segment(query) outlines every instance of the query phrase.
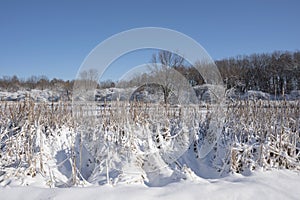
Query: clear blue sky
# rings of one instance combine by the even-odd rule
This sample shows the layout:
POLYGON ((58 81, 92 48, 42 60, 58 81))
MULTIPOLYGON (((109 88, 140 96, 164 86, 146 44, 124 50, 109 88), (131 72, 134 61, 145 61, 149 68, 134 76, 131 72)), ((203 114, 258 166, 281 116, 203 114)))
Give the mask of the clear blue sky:
MULTIPOLYGON (((277 50, 287 50, 294 51, 300 49, 300 0, 254 0, 224 1, 208 0, 204 1, 198 0, 193 1, 185 0, 177 1, 171 0, 128 0, 124 1, 104 0, 95 1, 63 0, 33 0, 0 0, 0 77, 7 75, 15 75, 26 78, 32 75, 45 75, 51 78, 74 79, 78 69, 85 58, 92 49, 102 41, 115 34, 133 28, 149 26, 170 28, 181 32, 191 37, 201 44, 215 60, 235 56, 255 53, 270 52, 277 50)), ((118 72, 118 67, 122 68, 127 63, 139 63, 142 59, 145 63, 151 59, 143 54, 136 54, 140 56, 138 61, 131 61, 138 56, 128 56, 127 61, 120 59, 119 63, 111 73, 111 78, 116 78, 112 75, 118 72)))

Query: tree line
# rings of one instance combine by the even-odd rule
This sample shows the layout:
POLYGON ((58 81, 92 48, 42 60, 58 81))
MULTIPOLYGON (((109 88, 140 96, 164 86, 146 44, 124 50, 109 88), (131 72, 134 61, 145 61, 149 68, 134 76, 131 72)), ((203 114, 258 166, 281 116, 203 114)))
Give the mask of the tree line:
POLYGON ((224 59, 216 62, 224 81, 228 88, 234 87, 243 92, 250 90, 257 90, 277 95, 281 95, 289 93, 293 90, 300 90, 300 51, 292 52, 283 52, 277 51, 270 54, 253 54, 249 56, 239 56, 235 58, 224 59))
MULTIPOLYGON (((257 90, 277 95, 287 94, 294 90, 300 90, 300 51, 293 52, 285 51, 286 52, 277 51, 272 53, 253 54, 248 56, 239 56, 215 61, 215 62, 228 89, 233 88, 240 92, 245 92, 249 90, 257 90)), ((16 91, 20 89, 24 89, 28 90, 35 89, 55 89, 60 88, 72 92, 74 81, 58 79, 55 78, 50 80, 45 76, 32 76, 26 79, 20 79, 16 76, 3 76, 0 80, 0 89, 8 91, 16 91)), ((204 80, 196 69, 190 65, 188 66, 182 59, 176 60, 178 57, 165 52, 160 52, 156 55, 153 55, 152 62, 165 65, 169 63, 170 67, 174 68, 186 78, 192 86, 204 84, 204 80)), ((97 84, 97 88, 124 87, 129 87, 142 84, 147 76, 153 76, 153 74, 143 74, 143 75, 136 77, 129 81, 117 83, 111 80, 103 81, 97 84)), ((96 75, 92 70, 89 72, 82 72, 79 79, 90 79, 89 74, 96 75)), ((159 72, 154 75, 159 75, 159 72)))
MULTIPOLYGON (((253 54, 246 56, 238 56, 215 61, 225 84, 228 89, 234 88, 237 91, 242 93, 251 90, 262 91, 270 94, 281 95, 288 94, 294 90, 300 90, 300 51, 293 52, 285 51, 276 51, 272 53, 253 54)), ((165 65, 175 69, 185 77, 192 86, 201 85, 205 83, 202 77, 196 69, 196 68, 181 60, 179 64, 174 61, 179 59, 171 53, 158 52, 160 53, 153 55, 152 63, 157 63, 164 66, 165 65)), ((123 84, 131 85, 140 84, 146 78, 144 73, 143 77, 137 77, 129 82, 123 84)), ((152 71, 156 72, 153 76, 162 76, 161 74, 169 75, 169 72, 165 73, 163 68, 159 71, 154 67, 152 65, 152 71)))
POLYGON ((63 89, 69 91, 71 91, 73 87, 74 81, 65 80, 54 78, 51 80, 46 76, 32 76, 26 79, 22 78, 18 78, 15 74, 14 76, 3 76, 0 80, 0 89, 7 91, 14 92, 18 91, 19 90, 24 90, 41 89, 39 90, 50 89, 50 90, 63 89))

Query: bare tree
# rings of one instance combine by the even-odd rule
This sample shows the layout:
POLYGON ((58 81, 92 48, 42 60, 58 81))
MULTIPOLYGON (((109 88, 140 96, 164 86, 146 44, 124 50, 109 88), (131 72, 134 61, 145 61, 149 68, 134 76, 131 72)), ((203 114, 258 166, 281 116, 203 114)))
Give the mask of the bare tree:
POLYGON ((49 87, 50 83, 49 84, 49 79, 45 76, 40 76, 39 78, 38 76, 37 87, 42 90, 43 90, 49 87))
POLYGON ((150 70, 155 80, 160 86, 162 90, 164 99, 164 103, 167 104, 171 93, 174 88, 175 74, 175 68, 183 67, 184 60, 185 59, 178 55, 168 51, 161 51, 157 54, 153 54, 151 62, 150 70))
POLYGON ((27 87, 30 89, 35 89, 37 84, 38 79, 36 75, 35 77, 34 75, 30 77, 29 77, 26 82, 27 87))
POLYGON ((82 71, 79 75, 79 79, 82 85, 87 90, 93 89, 97 86, 98 82, 98 71, 96 69, 90 68, 92 69, 82 71))

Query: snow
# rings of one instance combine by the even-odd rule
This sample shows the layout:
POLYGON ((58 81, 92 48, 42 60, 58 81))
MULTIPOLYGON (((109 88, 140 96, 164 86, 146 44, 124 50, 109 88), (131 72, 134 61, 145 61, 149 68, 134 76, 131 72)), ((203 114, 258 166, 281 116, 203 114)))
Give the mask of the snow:
POLYGON ((27 91, 23 91, 21 90, 16 92, 12 92, 0 91, 0 100, 9 101, 23 101, 27 98, 29 98, 37 102, 45 102, 58 101, 61 97, 63 95, 62 92, 54 91, 47 89, 43 90, 33 89, 34 90, 27 91))
MULTIPOLYGON (((36 121, 30 126, 26 126, 27 120, 21 122, 15 121, 19 127, 8 127, 9 118, 3 118, 3 126, 0 133, 2 156, 0 162, 0 199, 149 199, 295 199, 299 199, 300 173, 292 170, 299 169, 299 150, 297 155, 289 155, 282 149, 278 151, 280 156, 286 159, 288 170, 276 170, 283 166, 271 164, 264 168, 257 156, 252 149, 263 149, 263 145, 268 146, 274 152, 270 143, 263 143, 259 146, 251 141, 233 140, 233 143, 228 142, 232 134, 237 137, 246 131, 240 133, 236 131, 245 123, 234 115, 228 118, 224 130, 221 108, 216 108, 219 112, 211 114, 204 109, 194 113, 188 109, 173 107, 168 111, 175 113, 171 119, 166 118, 168 113, 154 103, 148 113, 151 118, 147 123, 143 122, 144 118, 140 114, 134 120, 123 117, 128 115, 128 106, 121 106, 121 110, 113 109, 109 112, 114 112, 110 119, 116 124, 108 124, 104 127, 99 123, 93 124, 89 117, 82 118, 83 128, 74 127, 66 122, 62 123, 64 114, 68 118, 67 113, 59 114, 56 122, 57 126, 49 128, 45 121, 36 121), (242 174, 235 174, 234 169, 228 170, 230 158, 238 166, 239 162, 248 164, 240 167, 246 171, 238 171, 242 174), (30 143, 34 152, 25 154, 16 154, 27 150, 25 145, 29 138, 23 135, 30 136, 34 142, 30 143), (8 144, 15 153, 17 160, 7 152, 8 144), (181 109, 182 120, 178 118, 176 109, 181 109), (231 122, 238 126, 237 130, 229 128, 231 122), (27 154, 32 156, 32 161, 28 162, 27 154), (199 120, 205 115, 204 121, 199 120), (248 158, 247 153, 253 157, 248 158)), ((104 100, 129 99, 134 89, 113 89, 95 91, 96 100, 104 100)), ((33 90, 30 94, 31 99, 38 102, 51 102, 51 98, 60 98, 59 94, 55 94, 48 90, 43 91, 33 90)), ((0 99, 10 101, 23 101, 29 95, 25 92, 20 91, 15 93, 0 92, 0 99)), ((248 99, 270 99, 269 95, 261 92, 249 91, 243 98, 248 99)), ((281 127, 286 126, 286 134, 292 134, 292 122, 298 120, 297 116, 293 118, 286 114, 289 120, 283 120, 288 124, 278 123, 281 127)), ((208 88, 198 88, 202 99, 210 100, 208 88)), ((135 94, 150 102, 158 100, 155 95, 148 99, 148 92, 135 94)), ((250 130, 258 128, 250 126, 248 133, 249 138, 256 139, 250 130)), ((299 141, 297 136, 294 144, 296 154, 299 147, 299 141)), ((270 158, 270 163, 277 160, 267 152, 270 158)), ((280 142, 288 144, 290 140, 286 139, 280 142)), ((100 111, 105 113, 105 108, 101 107, 100 111)), ((51 113, 45 109, 42 113, 51 113)), ((292 94, 298 97, 296 91, 292 94)))
MULTIPOLYGON (((162 92, 156 88, 146 87, 142 89, 140 88, 133 87, 131 88, 114 88, 98 89, 92 92, 94 94, 90 94, 94 100, 99 101, 114 101, 118 99, 122 101, 135 99, 141 101, 153 103, 163 101, 162 92)), ((51 90, 47 89, 43 90, 33 89, 29 91, 24 90, 20 90, 16 92, 0 91, 0 100, 7 101, 24 101, 28 97, 36 102, 56 102, 60 100, 65 100, 69 98, 66 96, 66 92, 62 90, 51 90)), ((251 100, 284 100, 294 101, 300 98, 300 90, 294 90, 284 96, 276 94, 277 96, 273 95, 260 91, 249 90, 244 93, 242 93, 235 91, 228 93, 228 98, 234 99, 251 100)), ((215 94, 216 87, 208 84, 203 85, 195 86, 193 88, 198 99, 205 102, 210 102, 215 100, 215 94)), ((170 100, 175 102, 175 100, 171 98, 177 98, 171 95, 170 100)), ((74 96, 75 100, 77 96, 83 96, 82 94, 78 94, 74 96)))
POLYGON ((0 187, 0 199, 5 199, 9 200, 18 199, 30 200, 41 199, 105 199, 109 200, 130 199, 163 199, 167 200, 182 199, 246 199, 252 200, 265 199, 299 199, 300 193, 299 189, 300 183, 300 174, 295 172, 284 170, 272 170, 274 171, 255 172, 249 176, 243 176, 238 174, 234 174, 224 178, 218 179, 203 179, 184 181, 169 184, 163 187, 151 187, 141 184, 124 184, 113 186, 109 185, 66 188, 55 188, 47 189, 39 187, 30 186, 26 187, 14 186, 0 187))

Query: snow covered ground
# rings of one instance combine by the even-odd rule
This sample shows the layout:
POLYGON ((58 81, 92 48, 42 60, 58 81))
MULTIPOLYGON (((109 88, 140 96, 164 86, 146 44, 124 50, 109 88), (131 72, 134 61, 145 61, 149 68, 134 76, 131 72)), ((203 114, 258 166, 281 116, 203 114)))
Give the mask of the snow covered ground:
MULTIPOLYGON (((216 129, 222 131, 217 143, 203 159, 200 150, 205 147, 207 135, 213 121, 206 109, 193 113, 193 109, 170 107, 167 111, 157 104, 146 110, 141 110, 140 104, 135 105, 130 109, 119 102, 115 106, 100 107, 103 119, 109 119, 112 123, 96 118, 82 118, 76 127, 68 104, 34 104, 33 102, 51 102, 55 95, 49 91, 37 91, 30 94, 32 102, 12 103, 1 102, 0 111, 0 199, 149 199, 300 199, 300 166, 299 103, 287 109, 286 105, 277 107, 272 104, 265 106, 260 102, 254 105, 242 103, 228 111, 225 125, 216 129), (185 122, 193 118, 199 120, 191 124, 185 122), (269 128, 263 124, 273 124, 269 128), (267 131, 267 135, 257 134, 267 131), (260 118, 255 116, 270 116, 260 118)), ((132 91, 106 89, 103 93, 97 91, 95 96, 101 100, 128 99, 132 91)), ((0 92, 0 99, 10 101, 23 101, 27 94, 0 92)), ((135 94, 144 99, 149 96, 147 92, 135 94)), ((263 93, 258 95, 254 92, 255 99, 265 99, 263 93)))
POLYGON ((63 97, 64 93, 61 91, 53 91, 48 89, 44 90, 32 89, 34 90, 28 91, 24 90, 20 90, 16 92, 12 92, 2 91, 0 89, 0 100, 5 101, 25 101, 26 98, 30 98, 30 99, 35 101, 36 102, 45 102, 49 101, 49 102, 53 101, 57 101, 63 97))
MULTIPOLYGON (((113 88, 101 89, 95 90, 94 95, 95 100, 100 101, 114 101, 118 99, 123 101, 132 98, 139 100, 142 100, 146 102, 155 102, 162 101, 163 96, 162 92, 155 88, 144 88, 144 90, 140 90, 134 87, 125 89, 123 88, 113 88)), ((5 91, 0 89, 0 100, 5 101, 25 101, 26 97, 30 97, 30 99, 36 102, 49 102, 63 100, 70 100, 71 95, 66 93, 66 91, 62 90, 51 90, 47 89, 43 90, 34 89, 30 91, 22 90, 15 92, 11 92, 5 91)), ((273 95, 259 91, 253 91, 251 90, 244 93, 232 92, 228 93, 227 96, 232 99, 236 99, 249 100, 247 99, 256 100, 260 99, 263 100, 267 100, 284 99, 293 101, 295 100, 299 100, 300 96, 300 91, 298 90, 292 91, 291 93, 284 96, 280 96, 276 97, 273 95)), ((210 92, 213 86, 205 84, 207 85, 195 86, 194 89, 196 94, 200 100, 205 101, 210 101, 214 97, 210 92)))
POLYGON ((286 170, 272 170, 274 171, 256 172, 249 176, 244 176, 236 174, 220 179, 200 179, 192 181, 182 181, 178 183, 174 183, 161 187, 148 187, 142 184, 126 184, 114 186, 108 185, 100 186, 96 186, 65 188, 45 188, 29 186, 28 187, 10 186, 0 188, 0 199, 6 200, 15 199, 33 200, 38 199, 117 199, 115 200, 124 199, 168 199, 172 200, 177 199, 250 199, 299 199, 300 195, 300 175, 299 173, 286 170))

